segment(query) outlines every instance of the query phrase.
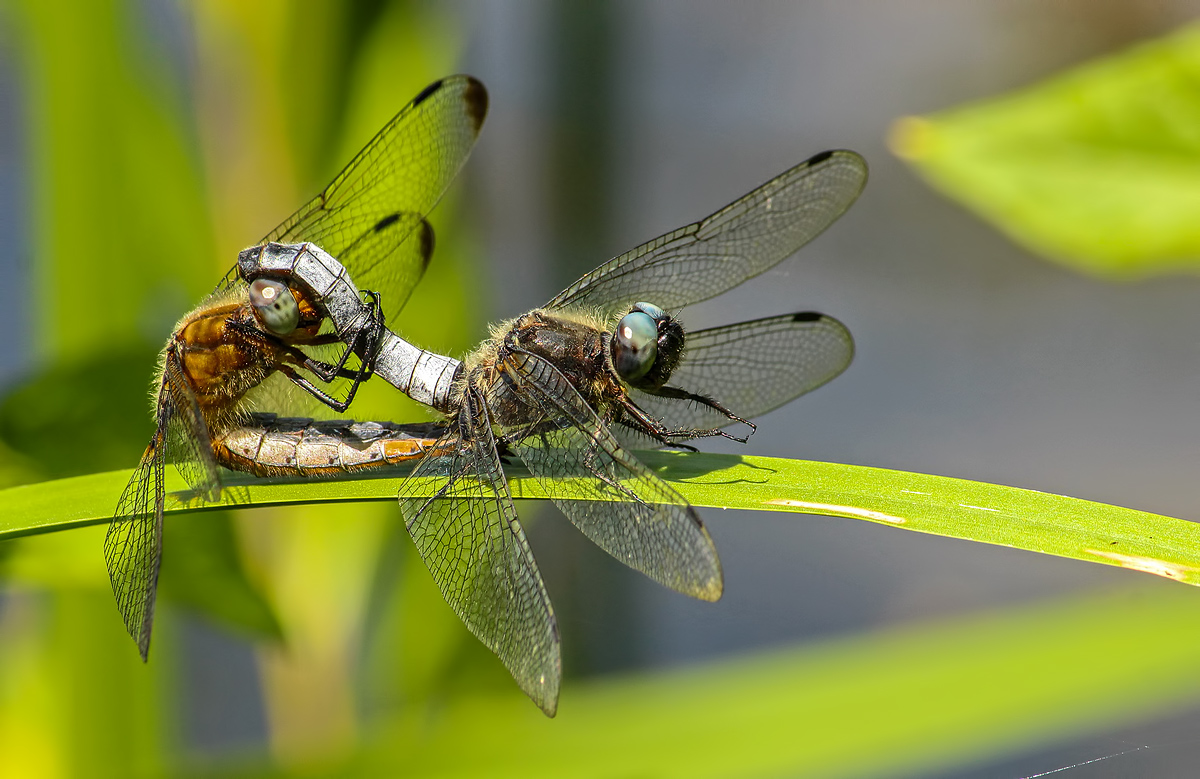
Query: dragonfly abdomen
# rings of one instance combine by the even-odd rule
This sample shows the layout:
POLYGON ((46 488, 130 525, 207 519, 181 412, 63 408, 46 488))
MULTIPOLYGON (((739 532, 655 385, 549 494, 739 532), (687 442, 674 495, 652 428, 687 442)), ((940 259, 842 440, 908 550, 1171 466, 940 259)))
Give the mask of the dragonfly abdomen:
POLYGON ((340 475, 413 461, 432 453, 444 428, 430 423, 400 425, 389 423, 336 421, 278 418, 268 414, 254 414, 247 424, 214 436, 213 451, 218 463, 225 467, 263 477, 295 476, 308 478, 340 475))

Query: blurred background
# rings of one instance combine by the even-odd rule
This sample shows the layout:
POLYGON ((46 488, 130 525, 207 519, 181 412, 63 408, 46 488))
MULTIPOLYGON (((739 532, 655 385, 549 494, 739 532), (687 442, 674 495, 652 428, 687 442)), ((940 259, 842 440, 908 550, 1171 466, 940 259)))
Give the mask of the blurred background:
MULTIPOLYGON (((930 2, 391 2, 100 0, 67 8, 34 0, 0 0, 0 321, 0 486, 134 466, 152 431, 146 394, 157 353, 176 320, 212 287, 236 257, 320 188, 386 120, 432 79, 467 71, 487 84, 492 104, 482 137, 460 180, 433 216, 439 246, 429 273, 393 327, 425 347, 461 354, 484 335, 486 323, 537 306, 600 261, 709 213, 821 149, 850 147, 868 158, 872 179, 857 205, 817 241, 773 271, 684 314, 692 328, 799 310, 818 310, 843 320, 857 339, 856 362, 832 384, 762 419, 749 446, 706 449, 859 464, 1009 484, 1192 519, 1200 454, 1200 284, 1193 274, 1105 280, 1039 258, 934 190, 886 147, 896 120, 986 99, 1174 31, 1200 16, 1196 0, 930 2)), ((445 606, 411 547, 394 506, 360 504, 201 514, 170 520, 152 662, 143 668, 115 610, 101 555, 103 527, 0 543, 0 775, 615 775, 1026 776, 1133 750, 1065 772, 1068 776, 1189 775, 1200 753, 1200 695, 1192 678, 1155 677, 1159 695, 1125 699, 1102 680, 1140 673, 1136 646, 1098 657, 1087 631, 1066 634, 1053 661, 1034 655, 1047 628, 1073 619, 1121 634, 1120 613, 1161 614, 1166 623, 1200 618, 1200 593, 1133 572, 837 519, 768 513, 702 512, 722 555, 727 593, 718 604, 691 602, 627 570, 590 545, 552 509, 520 507, 561 624, 566 678, 558 718, 547 722, 445 606), (735 689, 754 673, 778 674, 777 696, 805 709, 764 732, 738 730, 743 708, 771 711, 774 697, 690 713, 685 736, 667 719, 711 686, 735 689), (1095 688, 989 706, 999 693, 1039 684, 1076 659, 1100 667, 1095 688), (862 716, 820 737, 826 716, 816 686, 862 716), (867 681, 897 670, 899 641, 912 672, 902 693, 867 681), (998 658, 950 678, 939 671, 970 659, 973 636, 998 658), (620 722, 651 722, 634 745, 620 722)), ((423 410, 380 389, 354 406, 358 417, 419 420, 423 410)))

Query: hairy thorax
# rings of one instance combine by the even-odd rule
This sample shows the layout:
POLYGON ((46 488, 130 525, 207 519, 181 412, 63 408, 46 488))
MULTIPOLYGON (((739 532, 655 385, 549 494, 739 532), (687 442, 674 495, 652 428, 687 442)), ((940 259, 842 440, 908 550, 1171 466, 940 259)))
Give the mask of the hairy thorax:
POLYGON ((609 421, 628 390, 613 371, 607 353, 609 339, 603 317, 587 313, 535 310, 492 327, 491 338, 465 360, 468 374, 474 376, 477 384, 487 385, 500 379, 504 361, 514 352, 528 352, 545 360, 556 368, 601 417, 609 421))
POLYGON ((184 379, 191 388, 202 413, 212 429, 219 429, 224 419, 234 414, 235 407, 249 389, 257 386, 276 369, 282 358, 279 350, 237 328, 234 323, 254 324, 253 314, 246 305, 228 304, 197 311, 181 321, 167 347, 166 360, 176 360, 184 379))

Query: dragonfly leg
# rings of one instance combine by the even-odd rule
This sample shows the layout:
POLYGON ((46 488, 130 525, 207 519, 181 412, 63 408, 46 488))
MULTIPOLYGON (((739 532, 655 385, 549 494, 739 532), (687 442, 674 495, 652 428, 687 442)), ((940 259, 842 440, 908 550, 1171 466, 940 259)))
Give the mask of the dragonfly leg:
MULTIPOLYGON (((695 451, 692 447, 683 445, 679 442, 698 438, 719 436, 743 443, 748 442, 748 436, 742 437, 734 436, 719 428, 707 429, 674 429, 666 427, 658 420, 651 417, 626 397, 622 402, 622 406, 626 413, 626 417, 621 423, 653 439, 664 446, 695 451)), ((755 425, 735 417, 730 417, 735 420, 745 422, 754 431, 755 425)))
POLYGON ((732 421, 746 425, 751 431, 745 436, 737 436, 729 433, 720 428, 702 429, 669 429, 647 415, 627 398, 625 404, 626 409, 636 420, 635 429, 640 429, 639 424, 649 424, 655 432, 642 431, 656 438, 665 445, 672 446, 670 439, 687 439, 718 436, 745 444, 757 428, 755 424, 735 414, 712 398, 675 387, 666 386, 653 390, 643 390, 660 397, 692 401, 712 409, 725 416, 732 421))
MULTIPOLYGON (((310 358, 297 348, 295 356, 302 357, 301 364, 323 381, 329 382, 338 377, 351 378, 360 383, 370 376, 371 370, 385 324, 378 292, 368 290, 366 293, 370 299, 366 307, 369 323, 356 331, 352 339, 348 342, 337 363, 331 364, 310 358), (344 370, 351 354, 358 354, 361 361, 360 367, 352 371, 344 370)), ((342 341, 336 334, 330 333, 313 340, 314 344, 336 343, 342 341)))
POLYGON ((709 397, 671 386, 663 386, 649 393, 661 397, 694 401, 712 409, 722 414, 732 421, 741 423, 749 427, 753 433, 756 429, 756 425, 748 420, 738 416, 717 401, 709 397))
POLYGON ((361 381, 354 381, 345 399, 339 399, 318 387, 297 372, 291 365, 281 364, 277 368, 295 384, 308 392, 323 403, 339 413, 345 412, 350 406, 357 389, 361 381))
POLYGON ((598 462, 594 453, 590 452, 582 459, 582 464, 589 473, 595 478, 623 495, 631 501, 643 505, 649 505, 641 497, 624 485, 612 475, 598 462))

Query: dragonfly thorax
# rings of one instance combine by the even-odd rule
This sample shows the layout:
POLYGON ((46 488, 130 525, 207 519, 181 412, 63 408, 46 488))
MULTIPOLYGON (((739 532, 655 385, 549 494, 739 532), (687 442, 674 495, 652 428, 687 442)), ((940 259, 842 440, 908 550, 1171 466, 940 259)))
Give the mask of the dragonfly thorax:
POLYGON ((496 366, 501 368, 514 352, 533 354, 555 367, 601 417, 608 417, 606 410, 625 396, 626 391, 609 358, 609 336, 598 319, 587 315, 575 316, 569 313, 535 310, 514 320, 501 337, 495 357, 496 366))
POLYGON ((211 430, 224 427, 225 420, 235 417, 235 408, 247 391, 261 383, 278 365, 280 358, 278 350, 266 341, 246 334, 258 324, 249 307, 243 304, 227 304, 198 310, 181 322, 167 348, 190 388, 211 430))
POLYGON ((606 362, 604 354, 604 332, 591 321, 585 319, 559 315, 540 310, 536 310, 516 319, 503 337, 503 345, 509 349, 529 352, 550 361, 575 384, 577 377, 588 376, 604 370, 606 362))

